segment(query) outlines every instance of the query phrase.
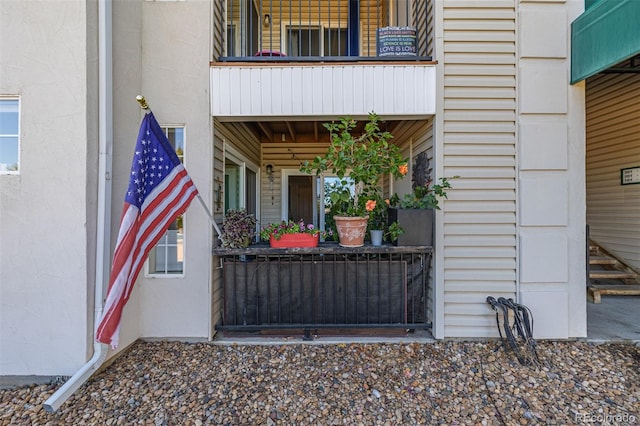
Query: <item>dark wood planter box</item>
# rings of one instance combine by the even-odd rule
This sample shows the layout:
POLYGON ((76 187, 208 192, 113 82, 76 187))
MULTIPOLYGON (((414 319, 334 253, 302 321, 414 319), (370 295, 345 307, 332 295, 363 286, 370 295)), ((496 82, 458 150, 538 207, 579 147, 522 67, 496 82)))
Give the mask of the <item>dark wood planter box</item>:
POLYGON ((397 221, 404 231, 394 243, 394 245, 403 246, 433 246, 433 233, 434 213, 434 209, 404 209, 390 208, 388 216, 389 224, 397 221))

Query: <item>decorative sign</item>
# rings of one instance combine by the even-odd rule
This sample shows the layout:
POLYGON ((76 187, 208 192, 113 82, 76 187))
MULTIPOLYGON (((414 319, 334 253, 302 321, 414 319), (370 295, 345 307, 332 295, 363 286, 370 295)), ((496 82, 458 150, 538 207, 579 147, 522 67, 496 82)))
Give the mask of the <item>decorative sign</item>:
POLYGON ((416 31, 415 27, 384 27, 378 29, 376 38, 377 50, 378 57, 391 56, 416 56, 416 31))
POLYGON ((621 185, 636 184, 640 184, 640 166, 636 166, 638 167, 634 167, 621 169, 621 185))

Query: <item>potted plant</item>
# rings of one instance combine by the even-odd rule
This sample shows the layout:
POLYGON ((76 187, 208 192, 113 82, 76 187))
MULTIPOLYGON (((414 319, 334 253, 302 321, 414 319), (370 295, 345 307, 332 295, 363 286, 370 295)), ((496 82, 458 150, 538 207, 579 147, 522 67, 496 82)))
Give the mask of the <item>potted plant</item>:
POLYGON ((367 226, 366 202, 375 198, 379 192, 377 185, 382 175, 389 174, 399 179, 407 169, 406 162, 397 146, 390 142, 392 136, 389 132, 381 131, 379 125, 380 119, 375 113, 371 113, 360 134, 354 135, 358 122, 352 118, 344 117, 337 122, 326 123, 322 124, 330 133, 330 145, 325 155, 316 157, 311 161, 305 161, 299 169, 304 172, 320 175, 330 171, 341 179, 341 189, 331 193, 332 208, 341 246, 357 247, 363 245, 367 226))
POLYGON ((303 220, 296 222, 290 220, 287 222, 283 221, 280 223, 272 223, 261 229, 260 234, 262 240, 269 241, 271 247, 276 248, 311 247, 317 247, 319 239, 331 234, 331 231, 322 231, 311 224, 305 224, 303 220))
POLYGON ((433 184, 430 174, 430 168, 427 153, 423 151, 415 157, 412 173, 412 191, 401 198, 396 194, 391 198, 388 219, 388 223, 397 223, 405 232, 399 236, 393 243, 399 245, 433 245, 433 230, 434 210, 439 208, 439 199, 447 197, 446 190, 452 187, 447 177, 440 178, 439 183, 433 184))
POLYGON ((380 245, 385 241, 394 242, 398 236, 402 234, 403 230, 397 222, 389 222, 388 218, 390 202, 389 199, 382 199, 382 197, 378 197, 377 199, 367 200, 365 207, 369 214, 368 228, 371 240, 371 244, 376 246, 380 245))
POLYGON ((256 226, 257 222, 255 216, 247 212, 246 209, 238 209, 240 210, 229 209, 225 215, 221 228, 221 233, 220 237, 222 247, 227 248, 245 248, 249 246, 256 233, 256 226))
POLYGON ((384 228, 386 227, 387 215, 386 204, 379 199, 371 199, 366 201, 365 208, 369 215, 368 224, 368 228, 372 245, 377 246, 382 244, 384 233, 384 228))

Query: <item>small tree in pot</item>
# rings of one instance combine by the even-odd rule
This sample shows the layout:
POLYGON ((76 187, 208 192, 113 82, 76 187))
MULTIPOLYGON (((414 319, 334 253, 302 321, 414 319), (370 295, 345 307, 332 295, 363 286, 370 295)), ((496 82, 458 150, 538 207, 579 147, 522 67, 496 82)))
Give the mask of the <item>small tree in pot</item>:
MULTIPOLYGON (((330 172, 339 177, 344 185, 354 184, 355 188, 353 192, 341 190, 331 194, 332 206, 339 206, 339 210, 335 211, 334 219, 339 220, 357 217, 363 219, 362 240, 366 229, 367 217, 366 202, 377 198, 379 193, 378 183, 382 175, 390 174, 397 178, 402 177, 407 170, 406 161, 402 156, 399 148, 389 141, 393 137, 389 132, 381 131, 379 125, 380 119, 375 113, 371 113, 362 133, 358 135, 353 134, 357 126, 357 121, 348 117, 341 118, 339 122, 326 123, 322 124, 330 133, 330 145, 327 152, 324 156, 318 156, 311 161, 305 161, 299 169, 304 172, 319 175, 330 172)), ((347 244, 352 246, 363 245, 361 241, 347 244)))

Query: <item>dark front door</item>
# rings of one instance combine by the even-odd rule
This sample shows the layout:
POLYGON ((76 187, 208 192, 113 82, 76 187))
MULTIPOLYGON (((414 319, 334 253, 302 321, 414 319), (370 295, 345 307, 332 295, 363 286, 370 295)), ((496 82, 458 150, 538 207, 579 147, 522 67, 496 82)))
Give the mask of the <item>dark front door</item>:
POLYGON ((306 223, 313 223, 313 203, 312 180, 312 176, 289 176, 289 204, 288 219, 290 220, 297 221, 301 219, 306 223))

